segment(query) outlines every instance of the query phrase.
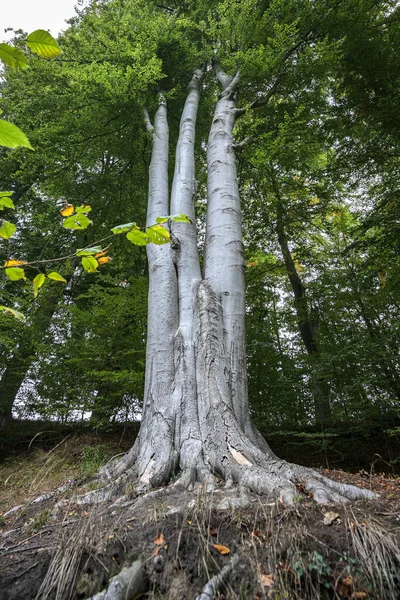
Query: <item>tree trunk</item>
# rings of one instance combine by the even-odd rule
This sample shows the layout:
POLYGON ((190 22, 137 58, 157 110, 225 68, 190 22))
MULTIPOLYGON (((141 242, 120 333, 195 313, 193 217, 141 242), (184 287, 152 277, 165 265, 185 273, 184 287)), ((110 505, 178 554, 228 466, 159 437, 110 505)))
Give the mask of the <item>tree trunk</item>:
POLYGON ((24 360, 24 357, 19 356, 13 358, 3 373, 0 382, 0 430, 5 428, 12 422, 12 411, 16 396, 26 375, 28 369, 31 363, 28 356, 28 360, 24 360))
POLYGON ((26 377, 28 371, 36 357, 36 341, 40 341, 50 325, 53 316, 56 311, 64 290, 59 285, 55 284, 42 294, 38 300, 38 305, 33 307, 34 311, 30 319, 31 323, 29 329, 20 340, 15 354, 9 359, 8 364, 0 380, 0 430, 5 428, 12 420, 12 411, 16 397, 26 377))
MULTIPOLYGON (((208 208, 203 277, 199 265, 194 214, 194 136, 202 70, 194 72, 181 120, 171 198, 171 212, 188 214, 193 223, 172 224, 172 245, 148 246, 150 284, 145 392, 141 430, 132 450, 122 459, 110 463, 100 473, 112 482, 91 496, 100 497, 123 490, 128 478, 135 480, 138 489, 159 486, 168 482, 174 474, 179 475, 176 484, 191 489, 194 484, 202 484, 206 490, 213 489, 219 477, 229 486, 233 483, 291 502, 297 494, 296 483, 300 479, 318 502, 368 496, 372 493, 329 481, 310 469, 289 464, 277 458, 251 423, 248 407, 245 342, 245 286, 240 201, 237 182, 233 132, 236 115, 236 92, 239 76, 233 78, 214 68, 223 91, 217 103, 209 135, 207 155, 208 177, 208 208)), ((168 215, 168 128, 166 103, 161 95, 153 126, 147 114, 145 120, 152 142, 149 184, 148 226, 154 224, 157 216, 168 215)))
POLYGON ((277 213, 276 230, 287 273, 294 296, 294 302, 299 332, 307 353, 311 357, 312 365, 312 390, 314 402, 316 424, 323 428, 332 426, 333 422, 329 398, 330 392, 328 381, 320 373, 320 367, 321 357, 318 340, 319 334, 319 324, 318 315, 312 316, 309 309, 305 288, 297 270, 289 248, 284 221, 284 207, 277 184, 273 181, 274 190, 277 203, 277 213))

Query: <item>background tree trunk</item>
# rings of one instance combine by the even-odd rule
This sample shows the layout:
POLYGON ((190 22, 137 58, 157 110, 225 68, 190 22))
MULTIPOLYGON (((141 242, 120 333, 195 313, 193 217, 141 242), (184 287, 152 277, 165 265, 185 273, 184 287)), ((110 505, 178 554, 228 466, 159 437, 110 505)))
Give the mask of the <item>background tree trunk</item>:
POLYGON ((330 392, 328 381, 320 374, 321 368, 321 355, 319 347, 319 320, 316 312, 312 315, 308 304, 305 287, 297 271, 296 266, 291 254, 285 229, 284 212, 284 206, 275 180, 273 182, 276 200, 276 231, 286 270, 293 293, 298 326, 300 335, 306 350, 312 361, 312 390, 314 402, 316 424, 324 428, 332 426, 333 422, 329 398, 330 392))

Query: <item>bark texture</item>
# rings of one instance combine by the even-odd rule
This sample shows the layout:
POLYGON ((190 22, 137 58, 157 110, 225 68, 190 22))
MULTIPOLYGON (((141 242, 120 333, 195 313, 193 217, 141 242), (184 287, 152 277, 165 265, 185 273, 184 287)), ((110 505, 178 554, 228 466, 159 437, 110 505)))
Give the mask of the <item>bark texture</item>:
POLYGON ((133 448, 123 459, 110 463, 100 474, 112 482, 97 494, 103 497, 133 481, 137 488, 152 488, 167 483, 175 475, 179 476, 175 484, 190 488, 201 483, 208 491, 214 488, 217 477, 222 478, 227 486, 237 483, 244 488, 292 502, 298 493, 296 486, 300 481, 319 503, 374 495, 370 492, 332 482, 313 471, 278 459, 252 424, 248 407, 245 338, 245 281, 240 200, 237 179, 233 128, 237 117, 236 94, 240 76, 230 77, 215 67, 221 88, 210 130, 207 153, 208 179, 208 207, 203 274, 198 258, 194 208, 195 182, 194 148, 196 119, 203 69, 196 70, 191 81, 181 119, 169 211, 168 184, 168 134, 167 109, 162 96, 152 124, 146 112, 145 121, 152 143, 149 185, 148 225, 154 224, 157 216, 182 212, 191 218, 192 224, 171 223, 172 245, 148 246, 149 275, 150 279, 145 397, 141 430, 133 448))

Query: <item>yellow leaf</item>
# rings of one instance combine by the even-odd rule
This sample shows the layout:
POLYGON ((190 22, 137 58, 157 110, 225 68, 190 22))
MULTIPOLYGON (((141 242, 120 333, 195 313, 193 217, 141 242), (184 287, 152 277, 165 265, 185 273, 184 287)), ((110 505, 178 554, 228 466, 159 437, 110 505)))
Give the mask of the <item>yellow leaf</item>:
POLYGON ((60 212, 63 217, 67 217, 71 216, 74 212, 74 206, 71 204, 66 204, 60 212))
POLYGON ((160 546, 167 542, 163 534, 161 532, 154 540, 154 544, 160 546))
POLYGON ((97 259, 106 255, 109 251, 112 245, 113 244, 109 244, 106 248, 102 249, 102 251, 95 254, 95 258, 97 259))
MULTIPOLYGON (((101 265, 106 264, 112 261, 112 258, 108 256, 99 256, 101 257, 97 259, 99 264, 101 265)), ((98 256, 97 254, 96 257, 98 256)))
POLYGON ((40 273, 33 279, 33 290, 35 299, 37 297, 39 288, 42 287, 45 281, 46 277, 44 274, 40 273))
POLYGON ((213 546, 220 554, 225 555, 230 553, 230 549, 227 547, 223 545, 217 544, 213 544, 213 546))
POLYGON ((4 264, 5 267, 9 267, 26 264, 27 261, 22 261, 11 259, 9 260, 7 260, 4 264))

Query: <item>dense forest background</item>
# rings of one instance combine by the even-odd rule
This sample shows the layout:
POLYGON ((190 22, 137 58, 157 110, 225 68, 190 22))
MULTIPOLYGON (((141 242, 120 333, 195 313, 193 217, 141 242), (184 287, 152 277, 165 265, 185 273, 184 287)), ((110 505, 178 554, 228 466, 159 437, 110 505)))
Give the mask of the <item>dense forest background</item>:
MULTIPOLYGON (((166 93, 171 121, 171 137, 176 139, 181 107, 193 66, 210 59, 216 39, 222 40, 219 55, 226 69, 241 68, 239 107, 252 106, 236 123, 237 142, 246 141, 237 158, 244 219, 247 269, 247 344, 250 406, 255 421, 263 432, 306 431, 315 436, 342 431, 379 428, 389 450, 399 435, 400 378, 400 285, 399 110, 400 38, 399 9, 395 1, 287 2, 178 2, 163 8, 151 2, 118 1, 81 3, 76 17, 58 40, 64 54, 49 62, 31 55, 29 69, 17 72, 5 67, 0 85, 2 115, 26 132, 35 150, 1 148, 0 189, 12 190, 16 211, 3 213, 18 225, 18 235, 0 243, 0 264, 8 260, 48 260, 72 254, 78 249, 110 235, 110 228, 129 221, 144 225, 150 144, 143 122, 143 106, 154 108, 158 85, 166 93), (60 212, 65 204, 92 206, 93 225, 82 231, 66 230, 60 212), (267 104, 256 99, 271 94, 267 104)), ((3 427, 15 419, 46 419, 67 422, 85 421, 104 431, 116 423, 140 419, 144 380, 147 288, 147 268, 144 250, 113 234, 111 262, 91 273, 84 272, 76 258, 58 263, 67 285, 48 281, 34 298, 31 281, 46 265, 26 268, 27 281, 11 281, 0 272, 0 303, 15 307, 27 317, 22 322, 0 312, 0 401, 3 427)), ((205 141, 218 91, 210 68, 205 75, 196 146, 198 231, 204 231, 205 197, 205 141)), ((17 31, 13 44, 21 46, 25 35, 17 31)), ((398 460, 389 452, 385 459, 394 467, 398 460)))

